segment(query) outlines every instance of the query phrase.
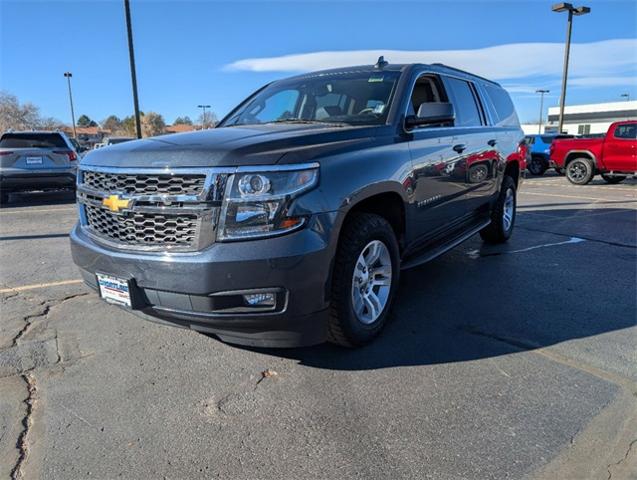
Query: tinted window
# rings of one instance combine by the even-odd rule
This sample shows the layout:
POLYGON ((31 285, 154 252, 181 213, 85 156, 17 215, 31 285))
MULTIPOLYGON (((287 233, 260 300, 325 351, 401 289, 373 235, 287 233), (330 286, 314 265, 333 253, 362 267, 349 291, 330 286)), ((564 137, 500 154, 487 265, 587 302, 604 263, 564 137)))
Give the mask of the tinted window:
POLYGON ((0 140, 0 148, 60 148, 67 149, 68 147, 62 136, 56 133, 5 133, 0 140))
POLYGON ((535 137, 531 136, 527 136, 526 138, 527 144, 531 145, 535 143, 535 137))
POLYGON ((499 124, 503 126, 519 126, 519 121, 512 102, 507 92, 501 88, 486 84, 484 88, 495 110, 495 112, 499 124))
POLYGON ((626 125, 620 125, 616 127, 614 135, 616 138, 625 139, 633 139, 631 140, 637 139, 637 124, 630 124, 626 125))
POLYGON ((453 125, 461 127, 472 126, 478 126, 482 125, 481 117, 478 105, 474 94, 469 83, 465 81, 453 78, 447 78, 446 83, 448 86, 448 94, 451 96, 456 118, 453 125))

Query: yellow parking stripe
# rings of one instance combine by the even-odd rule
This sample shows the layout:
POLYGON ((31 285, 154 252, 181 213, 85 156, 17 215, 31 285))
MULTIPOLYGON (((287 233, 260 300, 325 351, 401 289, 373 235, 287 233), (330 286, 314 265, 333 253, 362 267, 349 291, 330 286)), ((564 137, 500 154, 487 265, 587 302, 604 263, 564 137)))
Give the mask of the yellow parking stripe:
POLYGON ((30 213, 41 213, 45 212, 68 211, 74 211, 78 210, 74 207, 67 208, 62 208, 40 209, 36 209, 30 210, 26 209, 5 211, 4 209, 0 210, 0 214, 14 214, 23 213, 21 214, 30 213))
POLYGON ((35 284, 9 288, 0 289, 0 293, 8 293, 39 289, 57 286, 79 284, 83 281, 79 279, 74 280, 67 280, 55 282, 35 284))

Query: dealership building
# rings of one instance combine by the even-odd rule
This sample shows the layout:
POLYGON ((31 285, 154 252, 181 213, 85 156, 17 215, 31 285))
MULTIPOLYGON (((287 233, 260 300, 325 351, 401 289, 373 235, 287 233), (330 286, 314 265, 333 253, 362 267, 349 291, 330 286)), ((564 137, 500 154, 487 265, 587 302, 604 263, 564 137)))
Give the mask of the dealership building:
MULTIPOLYGON (((584 135, 604 134, 613 122, 625 120, 637 120, 637 101, 621 101, 615 102, 580 105, 567 105, 565 108, 563 129, 567 134, 584 135)), ((548 108, 548 121, 543 126, 543 133, 557 133, 559 118, 559 106, 548 108)), ((538 124, 524 124, 523 128, 526 134, 538 134, 538 124)))

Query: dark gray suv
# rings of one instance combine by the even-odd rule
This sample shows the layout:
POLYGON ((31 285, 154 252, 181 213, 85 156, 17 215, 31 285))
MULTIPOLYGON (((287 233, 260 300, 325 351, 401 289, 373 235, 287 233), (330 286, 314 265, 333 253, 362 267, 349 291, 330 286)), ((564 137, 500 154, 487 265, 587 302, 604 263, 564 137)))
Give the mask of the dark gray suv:
POLYGON ((224 341, 255 346, 295 346, 330 341, 347 346, 358 346, 372 340, 383 327, 398 286, 400 270, 422 264, 479 232, 486 242, 505 242, 512 233, 516 209, 516 193, 525 165, 526 143, 509 95, 494 82, 442 65, 389 65, 380 58, 377 65, 337 69, 302 75, 265 85, 228 114, 215 129, 135 141, 91 152, 81 161, 77 187, 80 218, 71 235, 73 257, 85 281, 106 300, 150 319, 214 334, 224 341))

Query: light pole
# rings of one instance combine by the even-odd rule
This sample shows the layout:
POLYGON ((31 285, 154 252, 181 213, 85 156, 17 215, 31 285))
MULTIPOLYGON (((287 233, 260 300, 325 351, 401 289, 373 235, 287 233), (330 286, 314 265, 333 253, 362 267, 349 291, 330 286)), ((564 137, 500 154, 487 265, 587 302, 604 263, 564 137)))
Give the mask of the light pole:
POLYGON ((538 134, 542 133, 543 111, 543 104, 544 94, 548 93, 551 91, 547 89, 538 89, 535 93, 540 93, 541 97, 540 102, 540 112, 539 117, 538 134))
POLYGON ((630 101, 630 94, 628 93, 623 93, 619 96, 626 99, 626 101, 630 101))
POLYGON ((202 117, 202 130, 205 129, 206 123, 206 118, 205 113, 206 115, 206 109, 208 109, 212 107, 209 105, 198 105, 198 108, 200 108, 203 110, 202 117))
POLYGON ((142 137, 139 107, 137 88, 136 72, 135 63, 133 43, 132 30, 129 0, 124 0, 125 14, 126 19, 129 53, 129 57, 132 83, 134 106, 134 110, 136 130, 136 134, 138 139, 142 137))
POLYGON ((590 13, 591 9, 585 6, 575 7, 572 4, 563 2, 552 5, 552 11, 557 12, 568 12, 567 28, 566 43, 564 57, 562 84, 560 102, 560 109, 559 118, 558 133, 562 134, 563 125, 566 90, 571 37, 572 29, 572 23, 573 15, 579 16, 590 13))
POLYGON ((71 82, 72 73, 70 72, 65 72, 63 77, 67 78, 68 87, 70 104, 71 114, 72 118, 73 134, 74 137, 77 141, 76 125, 75 121, 73 101, 72 97, 71 82))

